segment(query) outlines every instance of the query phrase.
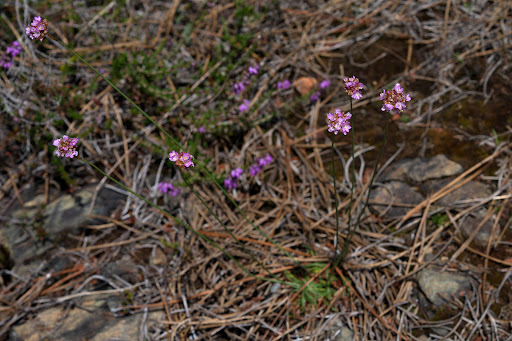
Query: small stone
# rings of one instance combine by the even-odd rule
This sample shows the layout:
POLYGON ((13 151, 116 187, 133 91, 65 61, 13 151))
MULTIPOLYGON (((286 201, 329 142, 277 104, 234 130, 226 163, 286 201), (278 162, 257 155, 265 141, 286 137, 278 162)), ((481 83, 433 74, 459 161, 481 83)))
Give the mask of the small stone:
POLYGON ((419 273, 418 280, 419 285, 422 291, 435 306, 440 307, 448 303, 448 302, 441 297, 444 296, 449 298, 453 296, 459 297, 463 294, 465 294, 471 290, 471 281, 469 276, 450 272, 442 272, 439 270, 432 268, 426 268, 419 273))
POLYGON ((393 218, 400 217, 404 215, 416 205, 422 202, 424 198, 421 194, 412 189, 411 187, 404 183, 396 181, 392 181, 392 182, 385 184, 384 187, 377 187, 370 194, 371 208, 375 210, 380 214, 386 214, 387 217, 393 218), (391 204, 405 204, 410 205, 410 207, 392 206, 388 206, 391 204), (380 204, 375 204, 376 202, 380 204))

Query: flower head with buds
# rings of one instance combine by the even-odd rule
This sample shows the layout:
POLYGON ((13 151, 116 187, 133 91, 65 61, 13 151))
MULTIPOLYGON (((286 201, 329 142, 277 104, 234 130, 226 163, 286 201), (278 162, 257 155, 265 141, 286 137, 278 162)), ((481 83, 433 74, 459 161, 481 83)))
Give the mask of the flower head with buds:
POLYGON ((396 110, 396 114, 406 108, 405 102, 412 100, 409 94, 404 94, 404 90, 398 82, 391 91, 387 91, 384 89, 380 96, 380 100, 385 101, 381 109, 383 111, 387 111, 392 112, 390 111, 396 110))
POLYGON ((26 29, 26 34, 32 39, 38 39, 43 42, 44 37, 48 35, 47 23, 46 20, 38 16, 34 18, 33 22, 26 29))
POLYGON ((324 80, 320 83, 320 89, 324 90, 325 89, 330 86, 330 80, 326 79, 324 80))
POLYGON ((336 109, 334 113, 327 113, 328 125, 328 132, 332 132, 336 135, 341 131, 345 136, 349 132, 351 128, 349 120, 352 116, 348 111, 347 113, 343 112, 342 113, 340 109, 336 109))
POLYGON ((193 156, 188 153, 184 152, 181 152, 177 153, 176 151, 172 151, 169 155, 169 160, 176 163, 177 166, 181 168, 185 168, 194 167, 194 163, 192 162, 193 156))
POLYGON ((65 135, 61 138, 63 139, 58 139, 54 140, 53 145, 57 147, 59 149, 57 149, 55 154, 60 157, 66 157, 73 158, 74 156, 78 156, 78 152, 76 150, 76 146, 78 142, 79 138, 69 138, 69 137, 65 135))
POLYGON ((351 76, 353 77, 343 79, 345 83, 345 90, 349 96, 351 96, 353 99, 358 100, 362 98, 362 95, 360 91, 364 86, 364 84, 359 81, 359 79, 354 76, 351 76))

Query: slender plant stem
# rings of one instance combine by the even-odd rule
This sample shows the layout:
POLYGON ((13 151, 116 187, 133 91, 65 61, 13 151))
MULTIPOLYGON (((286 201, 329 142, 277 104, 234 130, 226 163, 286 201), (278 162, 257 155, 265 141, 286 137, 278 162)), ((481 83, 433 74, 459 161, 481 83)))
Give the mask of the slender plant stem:
POLYGON ((221 220, 217 215, 197 192, 187 180, 186 177, 182 173, 182 177, 193 193, 216 219, 223 227, 226 232, 239 244, 248 255, 272 277, 276 277, 268 270, 268 268, 259 261, 246 247, 227 227, 221 220))
POLYGON ((387 138, 388 132, 389 120, 390 114, 386 114, 386 122, 385 127, 384 140, 378 156, 368 188, 367 196, 363 207, 359 213, 355 224, 353 228, 350 232, 345 242, 342 250, 340 254, 340 260, 343 260, 345 256, 348 251, 349 246, 356 229, 360 222, 361 217, 365 210, 368 205, 371 189, 375 176, 377 173, 378 166, 383 153, 387 138))
POLYGON ((283 284, 284 282, 280 280, 273 278, 269 278, 257 276, 253 274, 242 265, 231 255, 221 247, 209 238, 202 234, 197 231, 180 219, 172 215, 157 205, 143 197, 110 176, 108 175, 96 166, 83 158, 79 157, 77 158, 94 168, 108 178, 132 194, 136 196, 150 205, 163 213, 167 216, 171 217, 176 223, 182 225, 193 233, 197 236, 216 248, 236 263, 240 267, 243 272, 252 277, 260 280, 283 284))
POLYGON ((332 144, 331 148, 332 152, 332 173, 334 185, 335 208, 336 214, 336 226, 335 247, 335 260, 337 256, 338 245, 339 241, 339 223, 338 204, 337 191, 336 182, 335 163, 334 142, 334 134, 331 138, 332 144))
MULTIPOLYGON (((175 147, 185 150, 179 142, 169 134, 154 120, 141 108, 135 103, 114 84, 82 58, 82 57, 77 54, 68 46, 59 40, 49 36, 67 49, 71 53, 108 83, 109 85, 130 103, 165 135, 169 140, 173 142, 175 147)), ((237 210, 251 226, 255 229, 289 258, 297 265, 304 269, 303 265, 298 262, 285 250, 279 245, 269 236, 252 222, 248 218, 235 201, 216 179, 201 162, 197 162, 198 166, 207 174, 208 178, 214 182, 217 186, 231 202, 235 206, 237 210)))

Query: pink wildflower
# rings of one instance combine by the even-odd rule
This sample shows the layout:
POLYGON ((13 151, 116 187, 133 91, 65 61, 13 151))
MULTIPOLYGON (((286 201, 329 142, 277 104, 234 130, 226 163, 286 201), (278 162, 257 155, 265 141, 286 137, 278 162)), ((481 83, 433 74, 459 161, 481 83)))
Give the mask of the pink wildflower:
POLYGON ((12 57, 13 58, 19 55, 21 51, 21 47, 19 42, 17 41, 15 41, 11 44, 12 45, 7 47, 6 53, 11 55, 12 57))
POLYGON ((321 94, 320 90, 319 92, 318 90, 317 92, 313 94, 310 96, 310 100, 311 102, 315 102, 320 98, 321 94))
POLYGON ((183 152, 177 153, 177 152, 173 150, 169 155, 169 160, 176 163, 177 166, 181 168, 182 167, 186 168, 193 167, 194 167, 194 163, 192 162, 193 156, 188 153, 183 152))
POLYGON ((235 83, 233 86, 234 91, 236 95, 240 94, 244 89, 245 88, 244 83, 245 82, 237 82, 239 83, 235 83))
POLYGON ((246 99, 244 99, 242 104, 239 107, 239 111, 242 112, 248 111, 249 109, 250 102, 246 99))
POLYGON ((252 176, 256 176, 261 170, 260 166, 258 164, 254 164, 249 167, 249 174, 252 176))
POLYGON ((341 131, 345 136, 351 128, 349 120, 352 116, 349 112, 345 113, 340 110, 336 108, 335 113, 327 113, 328 125, 328 132, 332 132, 336 135, 341 131))
POLYGON ((253 67, 251 66, 248 68, 249 74, 254 74, 254 75, 258 74, 258 71, 259 67, 260 66, 256 65, 253 67))
POLYGON ((260 167, 264 167, 272 162, 273 160, 272 155, 271 157, 268 153, 265 157, 258 159, 258 163, 260 167))
POLYGON ((13 64, 13 60, 4 54, 0 59, 0 65, 5 69, 9 69, 13 64))
POLYGON ((35 17, 31 25, 26 28, 26 33, 32 40, 35 39, 40 39, 40 41, 43 41, 43 38, 48 35, 47 23, 45 19, 43 19, 39 16, 35 17))
POLYGON ((327 78, 326 80, 323 80, 320 84, 320 89, 323 89, 321 90, 325 89, 330 86, 330 82, 327 78))
POLYGON ((206 131, 207 131, 205 126, 203 125, 198 128, 198 132, 204 134, 202 133, 206 133, 206 131))
POLYGON ((160 182, 157 187, 160 191, 161 193, 165 194, 169 193, 170 195, 174 197, 178 195, 179 191, 179 189, 175 188, 174 187, 171 183, 164 182, 160 182))
POLYGON ((385 101, 381 109, 383 111, 388 111, 390 112, 395 109, 397 113, 405 109, 406 107, 405 103, 411 100, 410 94, 403 94, 404 90, 398 82, 391 91, 387 91, 384 89, 380 96, 380 100, 385 101))
POLYGON ((224 180, 224 184, 226 188, 230 190, 233 189, 237 188, 238 185, 236 179, 231 178, 227 178, 224 180))
POLYGON ((351 76, 353 77, 343 79, 345 83, 345 90, 349 96, 351 96, 353 99, 358 100, 362 98, 362 94, 360 91, 364 86, 364 84, 359 81, 359 79, 354 76, 351 76))
POLYGON ((289 88, 290 86, 291 85, 289 80, 285 80, 281 82, 278 82, 277 84, 277 88, 278 90, 281 89, 285 90, 289 88))
POLYGON ((66 157, 73 158, 74 156, 78 156, 78 152, 76 150, 76 143, 77 145, 79 139, 77 138, 70 138, 66 135, 65 135, 61 138, 63 139, 58 139, 54 140, 53 145, 57 147, 59 149, 57 149, 55 154, 60 157, 66 157))
POLYGON ((233 170, 232 170, 230 174, 233 179, 237 179, 241 177, 243 173, 243 169, 241 168, 237 168, 233 170))

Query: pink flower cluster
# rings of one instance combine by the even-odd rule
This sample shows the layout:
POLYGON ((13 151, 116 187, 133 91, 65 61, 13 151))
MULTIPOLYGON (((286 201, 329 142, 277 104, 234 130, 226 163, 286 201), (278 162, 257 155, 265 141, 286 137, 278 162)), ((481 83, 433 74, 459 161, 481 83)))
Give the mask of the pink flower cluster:
POLYGON ((43 19, 39 16, 35 17, 31 25, 26 28, 26 33, 32 40, 34 39, 38 39, 43 42, 43 38, 48 35, 47 23, 45 19, 43 19))
POLYGON ((237 168, 233 170, 232 170, 229 177, 224 180, 224 184, 226 188, 230 190, 238 187, 237 180, 241 177, 243 173, 243 169, 241 168, 237 168))
POLYGON ((250 166, 249 169, 249 174, 252 176, 256 176, 262 169, 263 168, 272 162, 273 162, 273 158, 268 153, 265 157, 257 159, 257 162, 250 166))
POLYGON ((344 113, 340 109, 336 109, 334 113, 327 113, 328 125, 328 132, 332 132, 336 135, 341 131, 345 136, 349 132, 351 128, 349 120, 352 116, 350 112, 344 113))
POLYGON ((12 46, 8 46, 6 51, 2 56, 0 59, 0 65, 5 69, 7 69, 11 67, 13 63, 13 58, 14 58, 19 55, 21 51, 21 47, 19 42, 18 41, 14 41, 11 45, 12 46))
POLYGON ((59 149, 57 149, 55 154, 60 157, 66 157, 73 158, 74 156, 78 156, 78 152, 76 150, 76 143, 77 145, 79 139, 77 138, 70 138, 66 135, 64 135, 61 139, 57 139, 53 141, 53 146, 55 146, 59 149))
POLYGON ((404 94, 404 90, 398 82, 391 91, 387 91, 384 89, 380 96, 380 100, 385 101, 381 109, 383 111, 387 111, 389 112, 394 111, 397 113, 405 109, 406 107, 405 102, 411 101, 411 98, 409 94, 404 94))
POLYGON ((359 79, 354 76, 351 76, 353 77, 343 79, 345 83, 345 90, 349 96, 351 96, 353 99, 358 100, 362 98, 362 95, 360 90, 364 87, 364 84, 359 81, 359 79))
POLYGON ((174 187, 171 183, 166 182, 162 182, 158 184, 157 188, 159 189, 161 193, 165 194, 169 193, 170 195, 174 197, 178 195, 179 191, 179 189, 175 188, 174 187))
POLYGON ((194 167, 194 163, 192 162, 193 156, 188 153, 184 152, 181 152, 177 153, 177 152, 173 150, 169 155, 169 160, 176 163, 177 166, 181 168, 185 168, 194 167))
POLYGON ((289 80, 285 80, 281 82, 278 82, 277 85, 277 89, 279 90, 283 89, 281 90, 285 90, 291 87, 289 86, 291 85, 289 80))
POLYGON ((248 68, 248 72, 245 72, 243 80, 234 84, 233 89, 236 95, 239 95, 245 88, 245 87, 249 85, 249 80, 252 75, 256 75, 258 74, 259 66, 257 65, 253 65, 255 66, 251 66, 248 68))

